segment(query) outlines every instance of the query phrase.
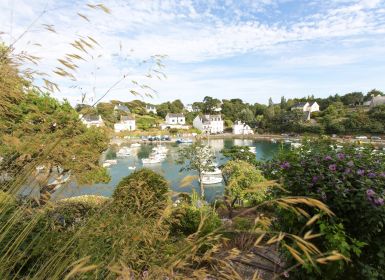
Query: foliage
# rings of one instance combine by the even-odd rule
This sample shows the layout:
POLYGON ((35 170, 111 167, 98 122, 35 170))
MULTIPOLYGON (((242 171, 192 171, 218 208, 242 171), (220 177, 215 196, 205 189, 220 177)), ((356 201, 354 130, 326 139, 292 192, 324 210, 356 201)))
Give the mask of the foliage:
POLYGON ((202 172, 214 171, 214 163, 215 157, 213 152, 210 147, 197 142, 191 145, 181 148, 178 152, 178 157, 176 161, 178 164, 182 165, 181 171, 184 170, 188 170, 197 171, 200 182, 200 194, 203 199, 204 195, 204 186, 202 180, 202 172))
POLYGON ((221 225, 221 222, 215 210, 208 206, 202 203, 198 206, 187 202, 183 202, 173 209, 172 214, 171 233, 174 235, 184 234, 182 235, 188 236, 195 233, 199 230, 199 234, 204 235, 210 233, 221 225))
POLYGON ((122 179, 114 191, 113 196, 113 203, 115 208, 125 212, 129 211, 134 214, 139 213, 145 217, 159 214, 159 212, 150 212, 154 209, 162 210, 166 207, 168 198, 169 184, 162 176, 149 169, 142 169, 137 171, 122 179))
MULTIPOLYGON (((341 149, 331 142, 323 141, 308 141, 302 148, 281 154, 279 158, 269 163, 266 175, 271 178, 282 178, 286 191, 277 189, 274 194, 278 197, 288 192, 288 195, 306 195, 324 201, 337 216, 331 219, 320 219, 319 225, 321 230, 329 239, 319 244, 320 248, 326 250, 338 244, 342 252, 352 260, 351 264, 343 263, 334 271, 334 277, 355 279, 359 274, 361 279, 381 279, 373 276, 363 275, 364 271, 375 271, 380 275, 384 273, 383 264, 385 260, 381 252, 384 246, 385 234, 385 209, 384 205, 385 167, 385 156, 369 147, 362 149, 351 146, 345 146, 341 149)), ((289 215, 285 215, 283 209, 278 224, 281 229, 294 228, 299 229, 298 219, 289 215)))
POLYGON ((221 152, 223 155, 231 160, 236 160, 245 161, 257 167, 258 163, 258 162, 254 153, 250 151, 250 147, 246 146, 231 146, 233 147, 223 149, 221 152))
POLYGON ((224 194, 224 201, 229 211, 229 218, 233 218, 232 217, 233 210, 237 201, 243 201, 246 199, 251 197, 259 203, 263 202, 265 198, 266 187, 260 187, 260 183, 265 181, 265 179, 259 170, 258 170, 252 165, 247 162, 239 160, 231 160, 226 163, 222 170, 224 180, 226 184, 224 194))

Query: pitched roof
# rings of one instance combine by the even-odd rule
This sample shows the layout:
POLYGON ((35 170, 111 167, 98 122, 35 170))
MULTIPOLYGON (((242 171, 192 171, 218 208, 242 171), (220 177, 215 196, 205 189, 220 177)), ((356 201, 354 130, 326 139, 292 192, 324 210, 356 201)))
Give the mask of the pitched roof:
POLYGON ((136 119, 132 116, 121 116, 121 121, 134 120, 136 119))
POLYGON ((295 104, 292 106, 296 108, 297 107, 303 107, 309 102, 300 102, 295 104))
POLYGON ((90 122, 95 121, 99 121, 99 115, 86 115, 82 116, 82 119, 85 121, 90 122))
POLYGON ((221 121, 221 115, 203 115, 201 116, 202 122, 210 122, 216 120, 218 117, 221 121))
POLYGON ((129 108, 127 106, 120 104, 118 106, 117 104, 114 108, 114 110, 118 110, 126 112, 130 112, 129 108))
POLYGON ((311 101, 313 102, 309 102, 309 106, 311 106, 317 103, 316 101, 311 101))
POLYGON ((184 114, 182 113, 169 113, 166 115, 170 118, 180 118, 184 117, 184 114))

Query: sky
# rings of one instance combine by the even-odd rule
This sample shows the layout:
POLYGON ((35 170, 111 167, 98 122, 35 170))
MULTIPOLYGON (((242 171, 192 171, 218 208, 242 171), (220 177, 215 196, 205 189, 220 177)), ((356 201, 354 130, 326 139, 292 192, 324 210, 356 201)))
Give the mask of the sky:
MULTIPOLYGON (((102 3, 110 10, 109 14, 98 8, 92 8, 86 5, 101 3, 78 0, 67 1, 35 0, 0 0, 0 39, 7 44, 13 44, 16 52, 27 52, 42 58, 39 64, 30 66, 48 74, 48 79, 58 84, 61 90, 54 95, 74 103, 79 102, 83 93, 88 101, 96 100, 108 92, 103 102, 112 99, 126 101, 141 99, 154 104, 180 98, 185 104, 202 100, 206 95, 222 99, 240 98, 250 103, 267 103, 270 96, 277 103, 282 96, 290 98, 312 95, 320 97, 357 91, 367 92, 374 88, 385 91, 385 0, 259 0, 110 0, 102 3), (61 64, 56 60, 69 53, 81 54, 85 59, 74 74, 76 82, 56 75, 52 71, 61 64), (80 36, 93 38, 99 43, 85 55, 69 44, 80 36), (155 55, 163 55, 162 62, 165 66, 161 71, 167 76, 160 79, 154 75, 146 76, 150 68, 157 70, 151 58, 155 55), (135 82, 148 86, 155 90, 151 97, 146 97, 147 88, 138 86, 135 82), (143 96, 132 96, 131 89, 139 92, 143 96), (46 31, 47 23, 55 32, 46 31), (113 87, 124 76, 123 80, 113 87)), ((36 83, 41 83, 41 79, 36 77, 36 83)))

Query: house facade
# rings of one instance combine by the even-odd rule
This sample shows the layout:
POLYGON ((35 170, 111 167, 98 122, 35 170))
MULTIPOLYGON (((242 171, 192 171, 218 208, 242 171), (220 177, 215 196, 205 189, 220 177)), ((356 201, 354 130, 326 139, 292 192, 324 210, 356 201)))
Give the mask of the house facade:
POLYGON ((368 105, 372 108, 377 106, 384 105, 385 103, 385 96, 375 96, 375 98, 374 96, 370 102, 370 105, 368 105))
POLYGON ((165 123, 161 125, 161 129, 167 129, 171 128, 182 129, 187 129, 190 127, 186 125, 185 117, 183 113, 174 114, 172 113, 168 113, 165 118, 165 123))
POLYGON ((157 114, 156 106, 154 105, 147 104, 146 107, 146 112, 148 113, 152 113, 157 114))
POLYGON ((115 132, 128 131, 132 131, 136 129, 136 123, 135 118, 134 118, 131 116, 121 116, 121 118, 120 122, 114 124, 114 128, 115 132))
POLYGON ((86 125, 88 128, 91 127, 102 127, 104 126, 104 122, 101 116, 99 115, 81 115, 80 113, 79 117, 82 123, 86 125))
POLYGON ((224 129, 224 123, 221 117, 221 115, 198 115, 193 121, 193 126, 199 130, 208 133, 214 134, 219 133, 223 133, 224 129))
POLYGON ((294 110, 299 110, 303 112, 304 112, 304 118, 307 122, 308 121, 311 119, 311 113, 320 111, 318 103, 314 101, 315 102, 303 102, 297 103, 291 108, 292 112, 294 110))
POLYGON ((168 113, 165 118, 166 124, 172 125, 177 124, 184 125, 185 123, 185 117, 183 113, 176 114, 168 113))
POLYGON ((246 124, 241 122, 242 121, 238 121, 234 123, 232 129, 233 127, 233 134, 238 135, 247 135, 252 134, 254 133, 250 126, 246 124))
POLYGON ((314 101, 315 102, 303 102, 297 103, 290 109, 293 110, 302 110, 304 112, 317 112, 319 111, 319 107, 318 103, 314 101))

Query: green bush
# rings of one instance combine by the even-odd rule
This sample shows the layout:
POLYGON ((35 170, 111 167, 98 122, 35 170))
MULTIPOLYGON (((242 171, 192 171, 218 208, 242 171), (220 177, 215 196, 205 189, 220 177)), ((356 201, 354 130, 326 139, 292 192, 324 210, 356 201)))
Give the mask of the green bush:
POLYGON ((167 205, 168 199, 169 183, 160 175, 149 169, 141 169, 122 179, 114 191, 113 196, 113 206, 116 210, 129 211, 132 213, 141 213, 142 215, 149 216, 158 215, 167 205))
POLYGON ((254 226, 254 220, 249 218, 243 217, 235 217, 232 221, 233 228, 236 230, 241 231, 247 231, 251 230, 254 226))
MULTIPOLYGON (((266 176, 275 179, 281 179, 286 190, 277 189, 273 194, 277 197, 290 195, 297 196, 306 196, 318 199, 326 203, 336 216, 332 218, 322 217, 318 223, 319 229, 327 236, 326 241, 319 241, 317 245, 321 251, 336 249, 340 250, 345 256, 350 258, 351 262, 339 262, 338 267, 323 266, 320 274, 315 278, 324 279, 384 279, 385 271, 385 257, 384 253, 385 243, 385 209, 384 205, 385 191, 385 154, 374 152, 372 148, 363 149, 352 146, 345 146, 341 149, 331 142, 321 141, 313 141, 305 143, 301 149, 288 151, 266 165, 266 176)), ((281 230, 286 231, 294 229, 299 230, 303 227, 297 217, 280 208, 278 226, 281 230)))
POLYGON ((182 234, 187 236, 191 234, 196 233, 201 223, 203 223, 202 225, 200 234, 206 234, 211 232, 220 226, 221 222, 217 214, 214 210, 207 206, 197 207, 185 204, 182 204, 174 209, 172 214, 171 223, 171 233, 174 235, 178 235, 182 234))

